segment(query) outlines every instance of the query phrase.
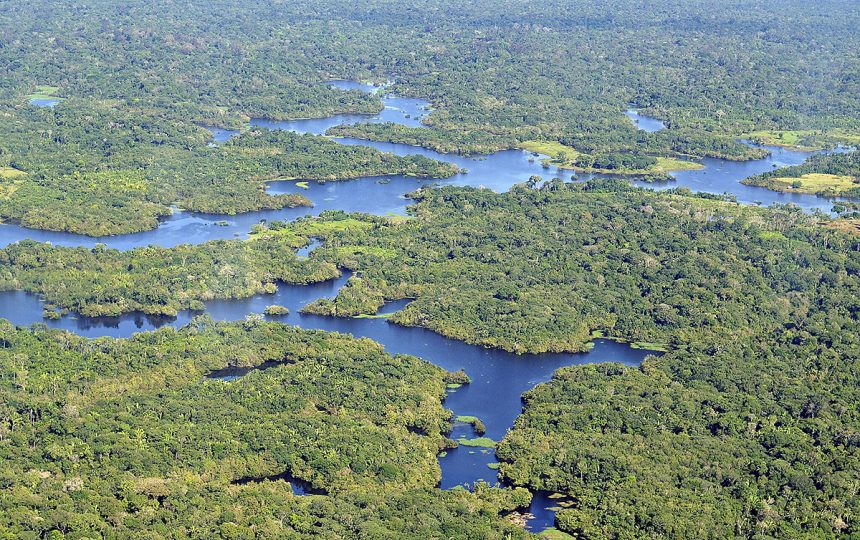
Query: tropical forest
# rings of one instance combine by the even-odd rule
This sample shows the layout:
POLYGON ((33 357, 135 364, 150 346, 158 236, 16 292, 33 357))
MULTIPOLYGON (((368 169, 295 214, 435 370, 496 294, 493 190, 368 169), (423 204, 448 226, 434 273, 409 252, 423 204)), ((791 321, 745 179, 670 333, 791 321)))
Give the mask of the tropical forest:
POLYGON ((860 9, 851 0, 652 0, 498 0, 107 1, 7 0, 0 8, 0 540, 218 539, 860 540, 860 31, 860 9))

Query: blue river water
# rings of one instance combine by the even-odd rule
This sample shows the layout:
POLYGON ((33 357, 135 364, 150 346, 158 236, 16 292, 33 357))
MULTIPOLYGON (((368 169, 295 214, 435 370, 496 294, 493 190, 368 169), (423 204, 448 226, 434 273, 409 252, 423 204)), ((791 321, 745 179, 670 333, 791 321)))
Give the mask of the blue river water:
MULTIPOLYGON (((329 318, 298 313, 302 306, 318 298, 334 296, 350 275, 346 273, 336 279, 306 286, 279 285, 276 294, 206 302, 204 311, 217 320, 240 320, 252 314, 261 314, 268 305, 286 306, 290 312, 285 316, 267 318, 305 328, 342 332, 378 341, 392 354, 413 354, 451 371, 462 369, 472 378, 472 383, 450 391, 445 404, 458 415, 475 415, 486 424, 486 436, 498 442, 521 412, 521 393, 548 379, 557 368, 578 364, 613 361, 636 367, 649 353, 617 342, 600 339, 589 353, 520 355, 469 345, 424 329, 400 327, 383 319, 329 318)), ((519 150, 509 150, 479 157, 449 155, 407 145, 338 138, 341 144, 362 144, 399 155, 419 154, 456 164, 468 172, 447 179, 424 180, 402 177, 370 177, 340 182, 310 182, 306 190, 291 181, 271 182, 269 193, 303 193, 313 202, 315 207, 262 211, 233 216, 214 215, 176 211, 153 231, 99 238, 66 233, 32 230, 8 224, 0 224, 0 247, 26 238, 69 246, 92 246, 98 243, 123 250, 152 244, 166 246, 228 238, 243 238, 259 221, 288 220, 330 209, 385 214, 403 214, 408 204, 404 194, 426 184, 480 186, 502 192, 534 175, 547 179, 558 176, 569 180, 571 173, 542 166, 540 156, 519 150)), ((741 179, 779 166, 799 164, 810 154, 772 147, 769 158, 744 163, 705 158, 703 170, 675 173, 675 181, 654 188, 686 186, 696 191, 735 194, 740 202, 768 204, 792 202, 808 210, 830 211, 831 201, 811 196, 779 193, 740 184, 741 179)), ((117 317, 91 318, 67 315, 56 321, 42 320, 42 303, 37 296, 20 291, 0 292, 0 316, 18 325, 43 324, 89 337, 109 336, 122 337, 168 325, 185 326, 197 313, 185 311, 172 318, 133 313, 117 317)), ((377 115, 342 115, 321 119, 282 121, 252 119, 251 126, 319 134, 338 124, 360 122, 395 122, 417 127, 431 108, 424 100, 384 95, 384 109, 377 115)), ((481 481, 497 482, 493 449, 460 446, 441 457, 442 489, 481 481)), ((556 502, 545 493, 536 493, 527 527, 537 532, 553 525, 556 502)), ((650 131, 663 128, 661 122, 627 111, 639 128, 650 131)), ((382 93, 381 88, 345 81, 335 81, 336 87, 382 93)), ((454 423, 452 439, 476 437, 469 425, 454 423)), ((231 370, 214 374, 229 384, 248 374, 248 370, 231 370)), ((214 128, 212 144, 222 144, 239 132, 214 128)), ((382 313, 395 312, 406 304, 404 300, 384 306, 382 313)), ((305 257, 317 244, 313 244, 298 252, 305 257)))
POLYGON ((626 111, 626 115, 631 119, 636 127, 641 130, 653 133, 665 129, 665 124, 659 119, 641 115, 637 110, 630 109, 626 111))
MULTIPOLYGON (((121 250, 150 245, 169 247, 184 243, 201 243, 208 240, 246 237, 252 226, 262 221, 287 220, 331 209, 372 213, 404 213, 409 202, 403 195, 422 185, 482 186, 500 192, 535 175, 547 180, 557 176, 569 180, 572 172, 542 166, 541 156, 521 150, 505 150, 488 155, 470 157, 441 153, 408 145, 347 138, 335 138, 341 144, 369 146, 399 155, 418 154, 455 164, 468 172, 445 179, 420 180, 397 176, 382 178, 366 177, 348 181, 323 183, 311 182, 307 190, 290 181, 271 182, 268 191, 273 194, 300 193, 312 200, 314 207, 258 211, 232 216, 174 210, 173 214, 163 219, 157 229, 138 233, 97 238, 71 233, 29 229, 13 224, 0 224, 0 247, 25 239, 49 242, 55 245, 91 247, 99 243, 121 250)), ((776 147, 765 147, 772 153, 765 159, 741 162, 707 158, 701 161, 705 169, 673 173, 674 181, 660 184, 640 184, 655 189, 685 186, 693 190, 717 194, 732 193, 740 203, 765 205, 793 203, 808 211, 817 210, 830 212, 834 201, 810 195, 776 192, 762 188, 740 184, 741 179, 779 167, 801 164, 811 153, 776 147)), ((341 115, 320 119, 280 121, 253 118, 250 125, 306 133, 321 134, 334 125, 359 122, 394 122, 417 127, 431 107, 425 100, 392 96, 383 96, 384 109, 377 115, 341 115)), ((379 92, 380 87, 336 80, 334 85, 340 88, 379 92)), ((213 144, 223 144, 239 131, 212 128, 213 144)), ((637 117, 640 129, 655 129, 648 119, 628 110, 637 117)), ((590 175, 578 175, 583 180, 590 175)))

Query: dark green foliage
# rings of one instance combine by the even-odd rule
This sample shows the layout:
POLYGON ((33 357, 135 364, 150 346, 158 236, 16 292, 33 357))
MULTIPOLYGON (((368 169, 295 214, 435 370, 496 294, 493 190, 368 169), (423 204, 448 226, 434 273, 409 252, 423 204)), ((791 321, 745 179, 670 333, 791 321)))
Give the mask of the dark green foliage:
POLYGON ((91 341, 58 331, 17 330, 0 320, 0 526, 0 536, 12 538, 69 537, 146 538, 449 538, 526 537, 498 514, 528 503, 529 493, 480 487, 473 493, 435 490, 440 475, 436 454, 444 443, 450 412, 443 409, 444 371, 413 357, 387 355, 378 344, 346 336, 255 321, 222 325, 200 319, 182 330, 166 329, 125 340, 104 339, 91 341), (278 364, 229 383, 205 378, 208 371, 229 365, 252 366, 275 360, 278 364), (296 497, 285 480, 235 481, 279 475, 285 471, 327 495, 296 497))
POLYGON ((209 147, 204 129, 114 107, 99 107, 70 100, 57 110, 34 109, 15 110, 13 117, 0 125, 0 158, 26 174, 0 180, 0 215, 29 227, 77 232, 97 236, 155 229, 158 217, 170 214, 170 205, 201 212, 232 214, 262 209, 311 204, 303 195, 269 195, 264 191, 266 181, 281 178, 316 180, 336 180, 366 176, 394 174, 427 177, 447 177, 458 171, 456 167, 419 156, 399 157, 361 146, 343 146, 320 136, 298 135, 283 131, 251 130, 218 147, 209 147))
MULTIPOLYGON (((301 196, 267 196, 261 182, 278 175, 336 178, 406 172, 444 177, 437 167, 415 162, 363 168, 360 156, 312 142, 314 163, 281 169, 223 149, 206 149, 207 133, 194 124, 245 127, 250 116, 277 118, 319 117, 339 112, 374 113, 382 108, 378 96, 332 88, 324 82, 334 77, 396 82, 391 91, 429 99, 434 107, 425 128, 404 128, 392 125, 351 127, 337 131, 467 153, 505 148, 527 140, 557 140, 591 155, 695 155, 746 159, 763 154, 734 140, 754 130, 790 129, 853 134, 858 131, 858 15, 850 2, 742 1, 728 3, 664 0, 646 6, 627 0, 608 5, 594 0, 502 3, 431 1, 419 9, 399 0, 386 0, 372 5, 308 0, 287 3, 218 1, 199 3, 95 0, 84 4, 14 0, 0 14, 4 34, 0 38, 0 166, 13 165, 30 174, 12 193, 0 186, 0 216, 33 227, 100 235, 152 229, 173 203, 192 210, 232 213, 308 203, 301 196), (669 129, 654 134, 637 131, 623 112, 631 104, 664 120, 669 129), (26 97, 43 85, 53 85, 63 101, 54 109, 38 109, 26 97), (126 179, 140 175, 131 186, 126 179)), ((279 140, 269 151, 284 152, 279 140)))
POLYGON ((328 135, 339 137, 352 137, 370 140, 406 144, 433 149, 438 152, 470 155, 479 154, 489 154, 496 151, 515 147, 519 141, 505 134, 497 135, 489 131, 490 127, 480 130, 448 129, 437 129, 424 127, 414 128, 392 123, 366 123, 364 124, 344 125, 331 128, 327 131, 328 135))
MULTIPOLYGON (((798 229, 792 224, 814 222, 798 210, 746 208, 718 200, 633 189, 620 180, 577 184, 551 183, 539 190, 516 188, 506 195, 475 189, 449 188, 420 191, 414 219, 395 221, 364 216, 375 227, 323 234, 327 241, 314 255, 359 272, 337 298, 309 305, 309 310, 331 314, 373 313, 384 299, 417 298, 389 321, 427 327, 446 335, 474 343, 521 352, 584 350, 593 330, 635 341, 681 343, 701 333, 747 335, 761 330, 761 320, 778 321, 789 311, 779 298, 790 292, 796 271, 771 267, 774 256, 781 261, 787 247, 795 244, 784 235, 786 228, 803 239, 834 235, 821 229, 798 229)), ((313 225, 317 220, 304 220, 291 226, 298 231, 313 225)))
POLYGON ((299 284, 306 284, 336 278, 340 273, 334 265, 314 259, 298 258, 293 251, 305 242, 299 237, 276 236, 245 241, 213 241, 198 245, 181 245, 174 248, 146 247, 123 252, 111 249, 61 248, 31 241, 14 244, 0 251, 0 290, 20 288, 40 294, 48 302, 87 316, 118 315, 134 311, 175 316, 180 309, 203 309, 203 301, 218 298, 240 298, 262 293, 275 293, 278 281, 299 284))

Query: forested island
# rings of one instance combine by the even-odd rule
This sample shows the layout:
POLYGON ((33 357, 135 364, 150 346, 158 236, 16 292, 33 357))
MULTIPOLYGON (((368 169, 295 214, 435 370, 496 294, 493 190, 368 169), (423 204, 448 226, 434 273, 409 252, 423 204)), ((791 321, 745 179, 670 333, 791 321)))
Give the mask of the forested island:
POLYGON ((18 315, 29 301, 38 324, 22 328, 0 319, 0 539, 224 538, 633 540, 643 538, 856 539, 860 532, 860 154, 845 147, 860 146, 860 13, 853 2, 657 0, 457 1, 269 1, 11 0, 0 9, 0 317, 18 315), (696 190, 633 187, 685 176, 696 190), (482 404, 507 412, 504 423, 472 409, 478 396, 482 404), (231 317, 218 312, 215 302, 258 306, 231 317), (129 337, 82 338, 89 325, 129 337), (737 196, 741 181, 766 200, 737 196))

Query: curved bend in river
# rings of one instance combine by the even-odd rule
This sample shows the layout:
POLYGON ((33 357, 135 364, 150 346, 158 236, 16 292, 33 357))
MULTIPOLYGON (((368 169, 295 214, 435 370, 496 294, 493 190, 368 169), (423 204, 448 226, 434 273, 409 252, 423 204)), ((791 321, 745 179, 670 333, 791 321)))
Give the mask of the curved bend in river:
MULTIPOLYGON (((414 146, 349 138, 335 138, 339 143, 350 145, 364 145, 402 156, 416 154, 455 164, 469 172, 446 179, 422 181, 407 177, 363 178, 347 181, 323 183, 311 182, 305 190, 293 181, 272 182, 268 188, 271 194, 299 193, 308 197, 315 206, 251 212, 235 216, 204 214, 179 211, 163 220, 158 229, 132 234, 95 238, 76 234, 28 229, 16 225, 0 224, 0 247, 25 239, 50 242, 56 245, 90 247, 100 244, 122 250, 151 245, 168 247, 185 243, 197 244, 210 240, 243 237, 261 220, 292 220, 302 215, 317 214, 325 210, 339 210, 377 214, 404 213, 408 202, 403 195, 422 184, 431 183, 483 187, 502 192, 534 175, 547 180, 557 176, 569 179, 570 172, 544 167, 534 155, 523 150, 507 150, 484 156, 472 157, 444 154, 414 146)), ((811 153, 766 146, 772 155, 760 160, 737 162, 715 159, 703 159, 704 169, 671 173, 676 181, 659 185, 641 184, 659 189, 684 186, 696 191, 735 195, 740 203, 769 205, 777 203, 793 203, 805 209, 831 212, 832 201, 811 195, 774 192, 763 188, 739 184, 742 179, 777 168, 802 163, 811 153)), ((332 126, 362 122, 394 122, 413 127, 421 126, 421 119, 430 108, 425 100, 388 95, 383 97, 384 109, 377 115, 337 115, 320 119, 276 121, 253 118, 250 125, 301 133, 322 134, 332 126)), ((642 130, 659 130, 658 121, 627 111, 642 130)), ((383 88, 347 81, 332 81, 339 88, 378 92, 383 88)), ((215 143, 227 141, 236 132, 228 130, 212 130, 215 143)))

